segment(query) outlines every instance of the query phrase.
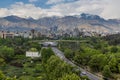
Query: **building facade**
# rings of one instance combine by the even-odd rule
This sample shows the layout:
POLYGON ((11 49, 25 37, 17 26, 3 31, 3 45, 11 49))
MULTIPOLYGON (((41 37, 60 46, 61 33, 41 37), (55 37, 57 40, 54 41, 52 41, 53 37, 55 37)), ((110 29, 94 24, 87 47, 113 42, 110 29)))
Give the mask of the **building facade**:
POLYGON ((0 37, 4 39, 9 38, 14 38, 14 33, 10 32, 6 32, 2 31, 1 33, 0 31, 0 37))

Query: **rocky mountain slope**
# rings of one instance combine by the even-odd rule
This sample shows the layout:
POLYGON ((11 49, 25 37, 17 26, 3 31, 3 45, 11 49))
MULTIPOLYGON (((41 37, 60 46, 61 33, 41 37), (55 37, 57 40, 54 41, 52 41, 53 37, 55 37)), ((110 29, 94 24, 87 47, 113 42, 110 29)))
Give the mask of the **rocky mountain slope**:
POLYGON ((71 30, 75 28, 82 29, 87 29, 85 30, 100 32, 100 31, 105 32, 117 32, 119 31, 120 33, 120 20, 114 19, 112 19, 106 20, 102 18, 97 15, 92 15, 83 13, 83 14, 77 16, 73 16, 57 17, 47 17, 41 18, 37 20, 30 18, 27 19, 18 17, 16 16, 9 16, 1 18, 0 19, 0 29, 3 30, 1 29, 16 30, 28 30, 32 28, 43 29, 50 29, 52 27, 57 26, 58 28, 58 30, 67 30, 67 29, 71 30))

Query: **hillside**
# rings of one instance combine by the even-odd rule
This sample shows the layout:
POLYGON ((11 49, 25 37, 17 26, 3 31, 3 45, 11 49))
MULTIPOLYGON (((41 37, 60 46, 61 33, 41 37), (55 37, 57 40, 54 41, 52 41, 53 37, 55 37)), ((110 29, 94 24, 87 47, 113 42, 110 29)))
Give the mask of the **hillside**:
POLYGON ((27 18, 29 19, 22 18, 15 16, 11 15, 13 16, 9 16, 1 18, 0 19, 0 29, 11 30, 28 30, 32 28, 36 28, 41 30, 41 29, 45 29, 49 30, 52 26, 53 27, 57 26, 58 28, 58 30, 69 30, 67 29, 72 30, 73 30, 76 26, 79 30, 84 29, 88 31, 103 32, 120 32, 120 20, 114 19, 112 19, 106 20, 97 15, 86 14, 84 13, 82 14, 77 16, 73 16, 57 17, 47 17, 41 18, 37 20, 36 20, 32 18, 27 18))

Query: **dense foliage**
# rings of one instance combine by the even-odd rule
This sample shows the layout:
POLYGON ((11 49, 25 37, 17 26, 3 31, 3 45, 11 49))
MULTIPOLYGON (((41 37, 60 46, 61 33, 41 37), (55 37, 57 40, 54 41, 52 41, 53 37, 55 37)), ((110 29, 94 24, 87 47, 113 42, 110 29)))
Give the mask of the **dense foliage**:
POLYGON ((42 80, 71 80, 73 79, 69 77, 73 77, 74 79, 75 80, 81 80, 79 76, 80 73, 78 71, 78 73, 73 69, 75 68, 71 66, 66 63, 56 56, 54 54, 52 50, 50 49, 52 48, 45 49, 45 47, 42 51, 42 63, 43 69, 42 67, 43 73, 43 75, 41 77, 42 80))
POLYGON ((54 53, 51 48, 41 48, 41 45, 37 42, 32 40, 20 38, 16 38, 14 39, 0 39, 0 71, 0 80, 67 80, 65 79, 73 80, 73 79, 77 80, 81 80, 82 78, 83 77, 79 77, 80 72, 79 71, 75 71, 75 68, 69 65, 63 61, 58 58, 60 57, 55 56, 54 53), (36 51, 41 52, 41 57, 37 58, 34 58, 26 57, 25 54, 26 51, 36 51))
POLYGON ((110 35, 108 35, 102 38, 105 40, 107 40, 110 45, 116 45, 120 44, 120 33, 116 34, 110 35))
POLYGON ((120 38, 119 34, 115 34, 117 35, 109 35, 109 38, 108 36, 104 37, 100 38, 102 37, 88 37, 80 39, 75 42, 69 41, 70 42, 65 41, 67 42, 59 42, 59 46, 58 47, 64 52, 65 56, 78 65, 91 72, 98 73, 95 75, 101 75, 106 78, 119 79, 120 79, 120 74, 119 76, 120 72, 120 46, 119 44, 120 38), (86 42, 81 42, 83 41, 88 41, 86 42))
MULTIPOLYGON (((9 39, 0 39, 0 80, 46 80, 83 80, 88 78, 82 77, 80 75, 80 71, 76 71, 76 68, 71 66, 67 64, 63 61, 58 58, 58 57, 54 55, 54 53, 51 48, 42 48, 38 41, 35 41, 30 39, 26 39, 18 37, 19 38, 9 39), (30 58, 25 56, 26 51, 36 51, 41 52, 41 54, 42 56, 38 58, 30 58)), ((83 37, 77 38, 65 38, 68 40, 60 40, 58 46, 59 49, 63 51, 65 56, 70 60, 79 66, 80 66, 89 71, 96 74, 97 75, 102 76, 109 79, 110 78, 115 80, 120 79, 120 34, 113 34, 115 35, 111 35, 104 37, 87 37, 81 38, 83 37)))

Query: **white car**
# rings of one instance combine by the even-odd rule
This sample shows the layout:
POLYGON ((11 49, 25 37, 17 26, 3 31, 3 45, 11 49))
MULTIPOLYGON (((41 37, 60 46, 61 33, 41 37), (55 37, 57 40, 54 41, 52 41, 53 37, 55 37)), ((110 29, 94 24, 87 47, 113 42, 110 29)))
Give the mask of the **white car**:
POLYGON ((80 75, 86 75, 86 72, 84 71, 80 73, 82 74, 80 75))

